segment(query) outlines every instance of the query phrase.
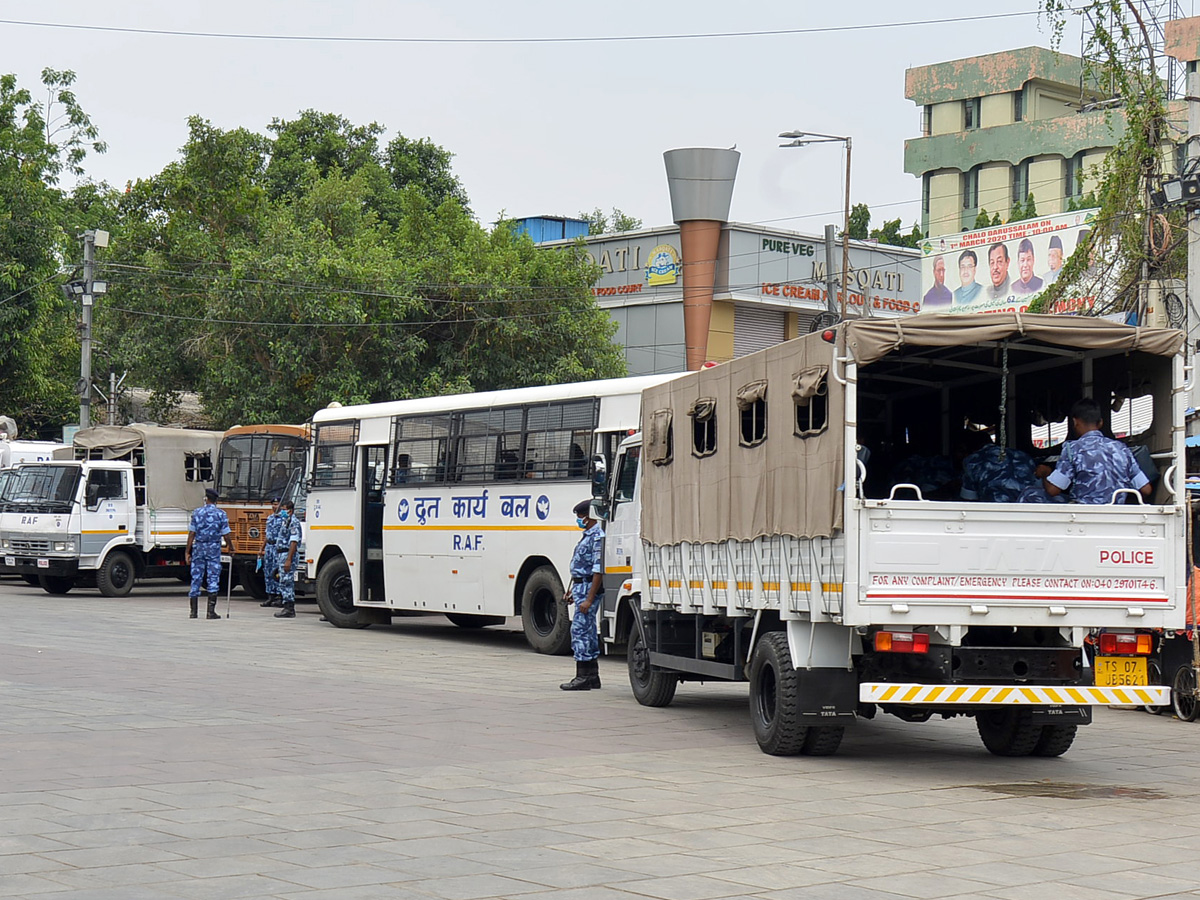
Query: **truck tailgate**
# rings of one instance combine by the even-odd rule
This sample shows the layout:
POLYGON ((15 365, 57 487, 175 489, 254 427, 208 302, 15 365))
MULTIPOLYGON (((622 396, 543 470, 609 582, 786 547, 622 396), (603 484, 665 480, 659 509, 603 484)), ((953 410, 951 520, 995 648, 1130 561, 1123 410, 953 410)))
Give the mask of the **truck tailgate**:
POLYGON ((1037 625, 1100 627, 1182 627, 1185 560, 1178 557, 1185 517, 1172 507, 1143 505, 1015 504, 869 500, 856 503, 857 562, 848 566, 844 616, 846 624, 1037 625))

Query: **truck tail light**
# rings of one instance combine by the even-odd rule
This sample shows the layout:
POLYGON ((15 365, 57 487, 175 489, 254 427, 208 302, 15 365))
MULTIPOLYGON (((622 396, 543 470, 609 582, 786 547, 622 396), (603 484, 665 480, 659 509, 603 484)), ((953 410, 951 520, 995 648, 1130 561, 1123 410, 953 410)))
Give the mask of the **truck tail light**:
POLYGON ((879 652, 908 653, 927 653, 929 646, 929 635, 924 633, 898 632, 880 631, 875 634, 874 642, 875 650, 879 652))
POLYGON ((1113 633, 1109 632, 1100 635, 1099 642, 1099 652, 1104 655, 1149 655, 1152 651, 1152 635, 1144 633, 1113 633))

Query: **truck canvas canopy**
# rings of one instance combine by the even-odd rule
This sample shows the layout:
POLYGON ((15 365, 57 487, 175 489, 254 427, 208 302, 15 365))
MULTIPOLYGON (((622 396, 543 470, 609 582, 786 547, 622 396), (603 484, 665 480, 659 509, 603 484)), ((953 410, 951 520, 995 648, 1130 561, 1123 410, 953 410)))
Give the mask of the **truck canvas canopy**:
MULTIPOLYGON (((841 324, 835 345, 815 333, 645 390, 641 418, 647 429, 648 462, 643 485, 643 538, 653 544, 710 543, 782 534, 798 538, 831 537, 843 528, 847 458, 858 458, 865 496, 886 497, 895 480, 889 474, 904 456, 935 456, 958 463, 957 444, 970 427, 987 431, 998 445, 1029 449, 1031 426, 1064 420, 1073 401, 1091 394, 1106 411, 1119 409, 1123 401, 1153 395, 1153 422, 1138 439, 1159 460, 1172 452, 1172 366, 1185 338, 1181 331, 1132 327, 1094 318, 1004 313, 971 316, 925 315, 908 318, 856 320, 841 324), (854 457, 846 455, 847 434, 856 444, 854 457)), ((1154 496, 1167 503, 1164 488, 1154 496)))
POLYGON ((137 468, 144 468, 144 481, 139 472, 135 477, 139 491, 144 486, 146 493, 144 502, 151 509, 177 508, 190 509, 200 506, 204 500, 204 488, 212 486, 217 446, 222 433, 139 424, 124 426, 97 426, 76 432, 73 443, 77 454, 85 458, 110 460, 127 459, 137 468))

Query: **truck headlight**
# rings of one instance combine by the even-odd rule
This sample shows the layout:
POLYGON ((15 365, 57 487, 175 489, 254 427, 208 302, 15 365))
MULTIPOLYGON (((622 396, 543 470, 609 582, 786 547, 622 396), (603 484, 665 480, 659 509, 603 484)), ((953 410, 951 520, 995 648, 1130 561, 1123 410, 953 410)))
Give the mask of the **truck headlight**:
POLYGON ((7 539, 3 539, 0 543, 4 550, 10 548, 10 541, 7 539))
POLYGON ((54 550, 58 552, 64 552, 68 550, 68 546, 67 542, 63 541, 55 541, 54 544, 54 550))

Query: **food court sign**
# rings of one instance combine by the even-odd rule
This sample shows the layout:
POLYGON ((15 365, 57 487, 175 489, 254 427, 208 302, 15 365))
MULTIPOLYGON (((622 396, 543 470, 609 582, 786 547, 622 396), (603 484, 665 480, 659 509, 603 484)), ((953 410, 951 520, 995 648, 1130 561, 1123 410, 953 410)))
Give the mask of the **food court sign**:
MULTIPOLYGON (((934 238, 922 241, 922 312, 962 313, 1027 310, 1031 302, 1057 279, 1064 263, 1079 245, 1087 243, 1098 209, 1088 209, 934 238)), ((1094 306, 1096 297, 1080 296, 1061 299, 1052 312, 1073 312, 1094 306)))

